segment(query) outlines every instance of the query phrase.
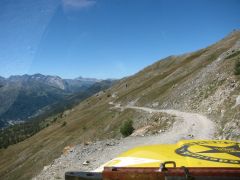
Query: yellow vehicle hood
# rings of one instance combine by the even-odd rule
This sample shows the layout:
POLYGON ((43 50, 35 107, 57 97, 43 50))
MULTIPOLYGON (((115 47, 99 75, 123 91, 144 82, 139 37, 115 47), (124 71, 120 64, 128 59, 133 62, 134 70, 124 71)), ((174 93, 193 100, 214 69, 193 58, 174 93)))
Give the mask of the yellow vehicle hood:
POLYGON ((97 171, 101 171, 104 167, 159 167, 161 163, 168 161, 175 161, 177 167, 185 166, 186 167, 233 167, 240 168, 240 143, 232 141, 226 140, 184 140, 179 142, 176 144, 167 144, 153 145, 137 147, 126 152, 122 154, 100 167, 97 171))

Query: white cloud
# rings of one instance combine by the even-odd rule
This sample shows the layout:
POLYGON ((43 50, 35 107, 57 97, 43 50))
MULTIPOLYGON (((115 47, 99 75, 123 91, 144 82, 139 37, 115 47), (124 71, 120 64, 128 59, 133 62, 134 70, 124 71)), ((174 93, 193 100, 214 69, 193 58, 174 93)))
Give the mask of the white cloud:
POLYGON ((63 5, 64 9, 81 9, 93 6, 97 3, 96 2, 95 0, 62 0, 63 5))

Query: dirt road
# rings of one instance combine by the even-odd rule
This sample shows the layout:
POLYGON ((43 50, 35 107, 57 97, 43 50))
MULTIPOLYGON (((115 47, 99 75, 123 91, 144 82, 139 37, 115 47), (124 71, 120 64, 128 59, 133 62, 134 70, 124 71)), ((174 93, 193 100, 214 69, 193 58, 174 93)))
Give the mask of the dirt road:
POLYGON ((54 161, 51 165, 45 167, 43 171, 38 176, 34 178, 35 180, 52 179, 64 179, 64 173, 67 171, 80 171, 78 170, 89 171, 94 170, 103 164, 112 159, 121 153, 129 149, 139 146, 144 145, 165 143, 169 144, 178 142, 179 140, 188 139, 212 139, 214 134, 214 123, 206 117, 200 114, 183 112, 175 110, 158 110, 144 107, 128 106, 123 107, 125 108, 134 109, 138 111, 144 111, 149 113, 162 112, 177 116, 178 121, 173 124, 172 128, 165 132, 157 135, 152 136, 138 137, 129 137, 118 140, 109 140, 96 142, 87 146, 79 145, 72 148, 67 155, 63 155, 59 158, 54 161), (90 163, 86 163, 87 160, 90 163))
POLYGON ((159 112, 163 112, 180 117, 181 120, 182 118, 182 121, 177 121, 174 125, 172 129, 164 134, 161 134, 156 143, 159 143, 158 140, 163 139, 164 139, 164 135, 168 140, 168 143, 174 143, 187 136, 190 135, 195 139, 210 139, 213 137, 215 129, 214 123, 206 117, 202 115, 195 113, 191 113, 183 112, 176 110, 159 110, 143 107, 131 106, 127 106, 124 108, 134 109, 144 111, 151 113, 159 112))

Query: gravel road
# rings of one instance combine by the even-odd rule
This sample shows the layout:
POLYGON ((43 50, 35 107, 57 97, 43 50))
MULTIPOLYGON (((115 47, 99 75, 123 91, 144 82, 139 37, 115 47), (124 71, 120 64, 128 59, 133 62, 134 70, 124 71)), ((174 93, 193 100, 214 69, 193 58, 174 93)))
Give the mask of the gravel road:
POLYGON ((145 111, 151 113, 160 112, 164 112, 173 115, 182 119, 182 121, 177 121, 174 125, 172 129, 164 134, 161 134, 159 138, 155 141, 152 143, 162 143, 162 139, 167 138, 167 142, 163 142, 166 143, 174 143, 182 139, 187 135, 191 135, 195 139, 211 139, 213 136, 215 131, 215 127, 213 122, 206 117, 202 115, 195 113, 191 113, 183 112, 176 110, 158 110, 150 108, 133 106, 126 106, 126 108, 134 109, 139 110, 145 111))
POLYGON ((214 123, 206 117, 202 115, 195 113, 191 113, 183 112, 175 110, 159 110, 143 107, 130 106, 126 106, 125 109, 134 109, 138 111, 144 111, 150 113, 160 112, 164 112, 176 116, 178 120, 174 123, 172 128, 165 132, 157 135, 152 136, 138 137, 129 137, 121 139, 115 139, 95 142, 86 146, 82 145, 78 145, 70 148, 68 153, 55 160, 53 163, 48 166, 45 166, 41 173, 36 177, 32 179, 37 180, 43 180, 47 179, 51 180, 56 179, 64 179, 64 173, 67 171, 90 171, 94 170, 103 164, 112 159, 121 153, 129 149, 133 148, 137 146, 153 144, 159 144, 163 143, 168 144, 176 143, 180 140, 187 139, 212 139, 214 135, 214 123), (87 160, 90 163, 86 163, 87 160))

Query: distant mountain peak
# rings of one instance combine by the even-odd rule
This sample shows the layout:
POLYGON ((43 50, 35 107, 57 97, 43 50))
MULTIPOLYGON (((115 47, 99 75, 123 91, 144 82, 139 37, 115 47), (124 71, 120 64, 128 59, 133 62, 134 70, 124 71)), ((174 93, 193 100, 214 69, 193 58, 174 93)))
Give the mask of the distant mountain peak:
POLYGON ((5 80, 5 78, 1 76, 0 75, 0 80, 5 80))
POLYGON ((40 73, 34 73, 36 74, 28 75, 30 74, 18 75, 13 75, 7 78, 4 78, 0 77, 0 83, 3 84, 6 82, 16 83, 20 85, 24 83, 24 87, 26 84, 27 86, 33 84, 31 83, 36 83, 53 87, 64 91, 68 93, 72 93, 77 92, 84 87, 85 88, 87 88, 96 83, 102 82, 103 81, 102 79, 92 78, 87 78, 80 76, 78 78, 72 79, 64 79, 56 75, 44 75, 40 73))
POLYGON ((81 76, 78 77, 74 79, 76 80, 83 81, 87 81, 98 82, 102 81, 102 79, 92 78, 85 78, 81 76))
POLYGON ((45 75, 39 73, 35 73, 37 74, 29 75, 27 76, 36 77, 45 77, 45 75))

